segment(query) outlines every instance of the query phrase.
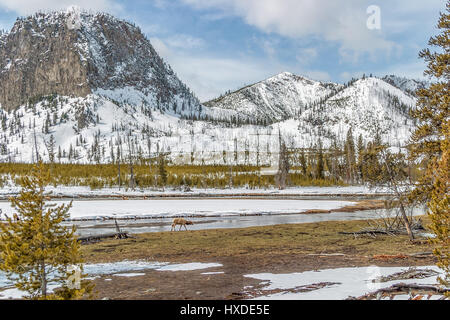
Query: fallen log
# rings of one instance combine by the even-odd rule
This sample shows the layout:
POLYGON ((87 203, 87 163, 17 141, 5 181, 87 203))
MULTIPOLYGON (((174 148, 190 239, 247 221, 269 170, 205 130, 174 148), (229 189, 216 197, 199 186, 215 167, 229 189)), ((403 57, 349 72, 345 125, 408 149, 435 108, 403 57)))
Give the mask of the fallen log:
POLYGON ((110 233, 97 235, 93 235, 81 237, 78 237, 78 241, 79 241, 83 244, 92 243, 90 242, 95 242, 106 239, 125 239, 130 238, 129 234, 125 232, 121 232, 119 233, 110 233))
POLYGON ((340 232, 337 234, 350 235, 357 235, 374 234, 391 234, 394 232, 390 232, 378 230, 368 230, 366 231, 348 232, 340 232))
POLYGON ((439 272, 436 271, 431 269, 418 269, 414 267, 412 267, 407 270, 399 272, 389 275, 385 276, 381 276, 371 281, 374 282, 383 282, 396 281, 408 279, 421 279, 439 275, 439 272))
POLYGON ((415 253, 407 255, 415 258, 425 258, 434 256, 432 252, 418 252, 420 253, 415 253))
POLYGON ((373 255, 373 259, 379 260, 383 260, 400 259, 407 259, 408 257, 407 255, 399 254, 395 255, 373 255))
POLYGON ((405 294, 409 294, 411 295, 414 290, 416 294, 417 293, 423 293, 436 294, 444 296, 445 294, 450 292, 450 288, 446 287, 442 287, 430 285, 409 284, 403 283, 398 283, 386 288, 383 288, 359 297, 350 297, 346 300, 361 300, 380 299, 384 297, 390 296, 392 299, 392 295, 405 294))

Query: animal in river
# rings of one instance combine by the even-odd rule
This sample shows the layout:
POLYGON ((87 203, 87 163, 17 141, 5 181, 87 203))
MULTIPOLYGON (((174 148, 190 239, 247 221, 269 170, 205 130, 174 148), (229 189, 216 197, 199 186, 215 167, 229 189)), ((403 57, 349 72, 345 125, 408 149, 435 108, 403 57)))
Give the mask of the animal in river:
POLYGON ((174 231, 176 227, 176 225, 180 225, 179 232, 181 229, 183 225, 187 231, 187 229, 186 225, 193 225, 193 222, 185 219, 183 218, 175 218, 173 221, 171 231, 174 231))

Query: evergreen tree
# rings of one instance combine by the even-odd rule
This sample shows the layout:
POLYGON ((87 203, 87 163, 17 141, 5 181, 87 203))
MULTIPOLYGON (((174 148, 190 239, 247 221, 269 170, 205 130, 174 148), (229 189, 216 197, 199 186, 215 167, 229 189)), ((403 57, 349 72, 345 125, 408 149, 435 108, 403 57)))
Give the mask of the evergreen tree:
POLYGON ((300 163, 302 170, 303 175, 306 177, 307 171, 307 163, 305 153, 303 149, 302 148, 300 155, 300 163))
POLYGON ((49 159, 50 163, 54 163, 55 157, 55 140, 53 135, 51 135, 48 143, 46 143, 47 150, 49 155, 49 159))
POLYGON ((357 145, 357 150, 358 154, 357 163, 356 165, 358 178, 360 182, 363 182, 363 156, 365 149, 364 143, 363 140, 362 135, 359 135, 357 145))
POLYGON ((429 45, 440 48, 442 52, 431 52, 429 48, 422 50, 420 55, 428 64, 428 69, 423 73, 437 80, 428 87, 417 91, 418 100, 416 109, 412 111, 413 117, 418 120, 419 125, 412 136, 411 142, 410 153, 412 160, 423 159, 425 173, 418 183, 412 195, 415 199, 419 199, 423 202, 428 202, 431 198, 431 194, 433 190, 433 183, 434 169, 438 161, 442 156, 442 144, 445 139, 444 130, 445 126, 449 124, 449 111, 450 99, 449 90, 450 68, 449 64, 450 54, 450 42, 449 38, 450 32, 450 2, 447 2, 447 14, 442 13, 437 27, 443 31, 437 36, 430 38, 429 45))
POLYGON ((275 177, 276 182, 280 190, 284 190, 285 189, 287 184, 290 183, 289 178, 289 173, 290 167, 289 156, 288 151, 286 145, 281 136, 281 133, 279 129, 279 146, 280 144, 279 156, 278 171, 275 177))
POLYGON ((322 147, 322 143, 320 139, 319 139, 317 156, 316 171, 316 178, 321 179, 325 178, 324 177, 324 160, 322 147))
POLYGON ((167 183, 167 172, 165 166, 165 158, 163 154, 161 153, 159 156, 159 174, 162 187, 164 188, 164 187, 167 183))
POLYGON ((345 145, 345 157, 346 163, 347 177, 347 181, 353 183, 354 183, 355 169, 356 165, 355 154, 355 148, 352 130, 351 126, 347 133, 347 137, 345 145))
POLYGON ((58 206, 46 204, 45 200, 48 195, 44 190, 45 186, 50 182, 50 174, 41 161, 33 167, 31 174, 20 178, 21 190, 19 196, 10 199, 12 207, 16 209, 19 219, 15 221, 9 217, 6 223, 0 223, 0 270, 4 271, 9 279, 14 281, 16 288, 27 293, 29 299, 78 299, 90 294, 93 286, 87 281, 81 281, 85 275, 80 274, 80 283, 70 283, 75 273, 69 268, 77 264, 82 272, 82 260, 80 250, 81 246, 75 235, 75 227, 69 228, 61 225, 64 219, 69 218, 69 210, 72 204, 58 206), (55 284, 60 287, 51 294, 48 289, 49 284, 55 284))
POLYGON ((62 156, 61 147, 62 146, 58 146, 58 155, 57 156, 59 161, 61 161, 62 156))
POLYGON ((441 279, 442 283, 448 285, 450 278, 449 262, 450 258, 450 222, 449 201, 449 167, 450 131, 450 116, 449 112, 450 100, 449 88, 450 70, 450 1, 446 3, 446 12, 440 14, 440 18, 437 26, 441 33, 429 39, 429 46, 434 47, 438 50, 433 52, 428 48, 422 50, 419 55, 428 64, 424 74, 435 80, 429 87, 417 91, 418 98, 417 107, 412 113, 413 117, 418 120, 419 124, 412 136, 410 151, 411 159, 421 161, 424 167, 424 173, 409 196, 411 201, 427 202, 429 210, 428 214, 432 221, 430 227, 437 237, 433 240, 435 247, 434 253, 438 260, 438 264, 445 272, 445 276, 441 279))

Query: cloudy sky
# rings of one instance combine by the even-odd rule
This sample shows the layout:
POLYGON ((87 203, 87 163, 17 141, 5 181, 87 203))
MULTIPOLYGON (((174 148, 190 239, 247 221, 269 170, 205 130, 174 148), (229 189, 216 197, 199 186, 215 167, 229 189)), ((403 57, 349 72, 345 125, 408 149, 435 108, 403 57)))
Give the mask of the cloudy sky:
POLYGON ((162 57, 170 64, 181 79, 189 85, 202 101, 212 98, 228 90, 232 90, 264 79, 283 71, 287 71, 317 80, 330 81, 343 83, 364 73, 377 75, 394 74, 421 79, 425 64, 418 58, 418 52, 427 45, 429 37, 437 33, 436 25, 440 11, 444 11, 445 1, 441 0, 215 0, 6 0, 0 0, 0 29, 10 30, 17 16, 23 16, 38 11, 61 10, 73 4, 88 10, 108 12, 118 17, 134 22, 140 26, 162 57))

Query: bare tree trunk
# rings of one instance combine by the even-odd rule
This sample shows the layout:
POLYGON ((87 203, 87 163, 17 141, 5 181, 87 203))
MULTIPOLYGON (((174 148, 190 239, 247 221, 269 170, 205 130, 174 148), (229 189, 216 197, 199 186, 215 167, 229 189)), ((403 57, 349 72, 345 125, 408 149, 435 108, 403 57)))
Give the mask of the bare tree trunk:
POLYGON ((40 162, 39 161, 39 153, 37 145, 37 140, 36 135, 35 128, 33 128, 33 133, 34 141, 35 149, 36 159, 36 163, 40 162))
POLYGON ((414 241, 414 237, 413 233, 411 229, 410 222, 406 214, 406 212, 403 204, 401 200, 400 201, 400 209, 402 217, 403 220, 409 237, 410 241, 414 241))

